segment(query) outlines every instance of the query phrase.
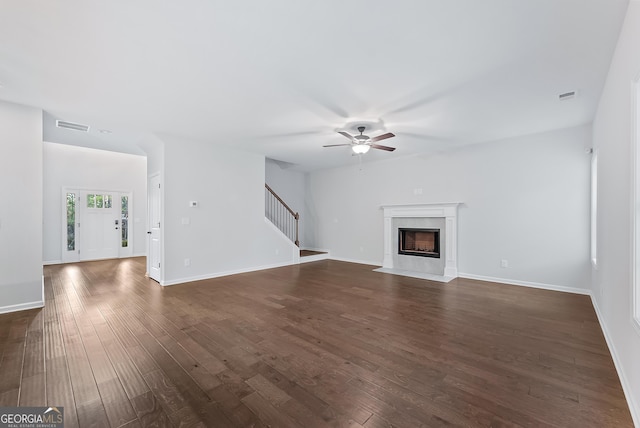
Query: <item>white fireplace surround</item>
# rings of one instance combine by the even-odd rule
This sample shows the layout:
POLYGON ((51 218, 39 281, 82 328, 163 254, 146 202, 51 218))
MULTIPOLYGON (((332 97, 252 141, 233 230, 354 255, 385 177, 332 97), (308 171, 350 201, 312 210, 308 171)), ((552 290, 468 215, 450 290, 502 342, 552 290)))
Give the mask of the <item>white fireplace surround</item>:
POLYGON ((458 276, 457 259, 457 211, 459 203, 445 203, 443 204, 388 205, 382 206, 384 214, 384 252, 383 267, 377 271, 434 280, 442 282, 448 282, 458 276), (444 276, 427 274, 416 272, 398 270, 394 268, 393 256, 395 249, 393 244, 394 240, 393 218, 445 218, 445 227, 444 276))

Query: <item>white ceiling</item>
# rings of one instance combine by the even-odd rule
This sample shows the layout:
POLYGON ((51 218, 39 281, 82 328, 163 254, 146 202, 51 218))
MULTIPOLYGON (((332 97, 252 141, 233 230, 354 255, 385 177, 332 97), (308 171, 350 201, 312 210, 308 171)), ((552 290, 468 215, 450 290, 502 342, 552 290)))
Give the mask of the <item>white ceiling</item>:
POLYGON ((373 150, 362 157, 366 161, 440 151, 451 147, 583 124, 592 120, 629 0, 324 0, 320 1, 276 0, 215 1, 123 0, 0 0, 0 98, 45 109, 45 140, 142 154, 135 142, 148 133, 182 136, 214 144, 229 145, 297 165, 296 169, 307 171, 355 162, 348 147, 322 148, 324 144, 349 142, 334 131, 358 120, 383 122, 383 129, 398 136, 380 143, 398 148, 392 153, 373 150), (55 118, 91 125, 90 135, 55 128, 55 118), (559 102, 559 93, 578 90, 577 98, 559 102), (97 129, 110 129, 112 134, 100 134, 97 129))

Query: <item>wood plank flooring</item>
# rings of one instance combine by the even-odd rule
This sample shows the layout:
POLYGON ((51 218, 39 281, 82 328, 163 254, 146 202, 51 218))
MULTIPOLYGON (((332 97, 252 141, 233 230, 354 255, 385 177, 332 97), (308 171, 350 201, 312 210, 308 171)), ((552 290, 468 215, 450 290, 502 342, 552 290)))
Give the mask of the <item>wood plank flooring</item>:
POLYGON ((372 272, 373 267, 327 260, 163 288, 145 277, 144 257, 45 267, 45 309, 0 315, 0 406, 64 405, 66 427, 179 427, 449 427, 632 427, 632 422, 621 387, 589 297, 461 279, 445 284, 372 272))

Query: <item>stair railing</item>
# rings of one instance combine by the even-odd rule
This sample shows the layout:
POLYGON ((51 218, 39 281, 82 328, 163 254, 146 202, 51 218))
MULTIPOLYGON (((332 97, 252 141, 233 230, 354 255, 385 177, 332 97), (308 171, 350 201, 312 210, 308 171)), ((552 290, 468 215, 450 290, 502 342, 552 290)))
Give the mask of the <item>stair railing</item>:
POLYGON ((291 209, 265 182, 265 216, 299 247, 299 214, 291 209))

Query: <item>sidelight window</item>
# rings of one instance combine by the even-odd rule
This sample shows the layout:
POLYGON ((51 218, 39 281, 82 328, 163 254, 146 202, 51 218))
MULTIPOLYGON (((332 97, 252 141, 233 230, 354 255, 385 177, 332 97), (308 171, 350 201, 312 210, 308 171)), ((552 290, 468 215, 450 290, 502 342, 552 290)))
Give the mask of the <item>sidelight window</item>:
POLYGON ((128 247, 128 240, 129 226, 128 222, 129 216, 129 200, 128 196, 122 196, 121 199, 121 247, 125 248, 128 247))
POLYGON ((66 214, 67 222, 66 220, 67 240, 67 251, 75 251, 76 243, 76 224, 75 220, 76 212, 76 194, 68 192, 66 195, 66 214))

